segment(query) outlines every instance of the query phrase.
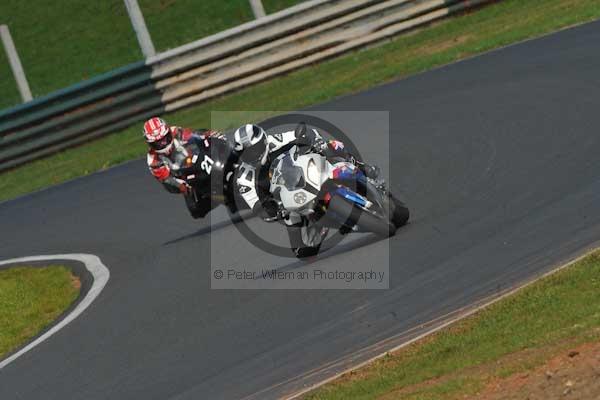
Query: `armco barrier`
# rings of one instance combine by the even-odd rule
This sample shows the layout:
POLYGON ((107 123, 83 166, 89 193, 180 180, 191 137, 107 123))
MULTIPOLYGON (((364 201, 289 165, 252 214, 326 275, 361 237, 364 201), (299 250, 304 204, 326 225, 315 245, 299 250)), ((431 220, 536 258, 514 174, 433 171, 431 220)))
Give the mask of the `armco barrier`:
POLYGON ((312 0, 280 12, 160 54, 144 62, 138 62, 16 107, 0 112, 0 171, 5 170, 126 127, 149 116, 179 109, 241 88, 404 32, 441 18, 495 0, 312 0))

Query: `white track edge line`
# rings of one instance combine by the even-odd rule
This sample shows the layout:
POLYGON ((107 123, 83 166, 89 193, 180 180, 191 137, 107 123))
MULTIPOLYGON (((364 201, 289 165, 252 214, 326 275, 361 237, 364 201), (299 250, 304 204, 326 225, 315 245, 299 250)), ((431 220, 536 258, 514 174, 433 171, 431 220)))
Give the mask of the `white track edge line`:
POLYGON ((15 353, 0 362, 0 370, 21 356, 46 340, 74 320, 87 309, 104 288, 110 277, 110 273, 108 269, 101 261, 99 257, 89 254, 60 254, 56 255, 48 255, 24 257, 0 261, 0 266, 10 264, 23 263, 35 261, 68 260, 75 260, 83 263, 85 267, 93 276, 93 282, 91 287, 85 296, 70 313, 63 318, 50 329, 30 343, 15 353))

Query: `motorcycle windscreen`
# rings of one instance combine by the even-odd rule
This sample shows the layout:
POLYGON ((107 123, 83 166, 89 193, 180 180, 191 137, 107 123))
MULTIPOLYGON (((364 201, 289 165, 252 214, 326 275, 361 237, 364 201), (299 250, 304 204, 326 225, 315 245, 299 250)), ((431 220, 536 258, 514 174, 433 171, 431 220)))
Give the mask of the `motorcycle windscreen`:
POLYGON ((302 168, 297 166, 293 164, 292 158, 289 156, 283 158, 278 165, 274 172, 275 180, 276 184, 283 185, 287 189, 291 191, 304 188, 306 184, 304 177, 304 172, 302 168))

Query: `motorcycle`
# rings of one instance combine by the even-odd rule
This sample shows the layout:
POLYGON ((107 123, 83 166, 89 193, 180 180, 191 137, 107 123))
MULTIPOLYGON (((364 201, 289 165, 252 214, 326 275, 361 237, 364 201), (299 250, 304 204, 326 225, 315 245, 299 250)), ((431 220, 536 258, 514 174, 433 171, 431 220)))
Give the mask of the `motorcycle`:
POLYGON ((192 196, 186 196, 186 202, 190 211, 201 198, 210 200, 214 206, 227 203, 230 186, 228 177, 235 167, 235 160, 230 144, 224 140, 214 140, 210 143, 206 140, 197 142, 190 142, 177 152, 174 161, 169 161, 169 167, 174 176, 185 181, 192 189, 192 196))
POLYGON ((278 201, 286 218, 322 227, 339 229, 341 233, 358 232, 371 232, 383 237, 393 236, 398 228, 406 224, 410 215, 408 208, 384 187, 367 178, 354 163, 343 160, 329 160, 324 156, 315 152, 302 152, 295 146, 272 161, 270 172, 270 190, 274 199, 278 201))

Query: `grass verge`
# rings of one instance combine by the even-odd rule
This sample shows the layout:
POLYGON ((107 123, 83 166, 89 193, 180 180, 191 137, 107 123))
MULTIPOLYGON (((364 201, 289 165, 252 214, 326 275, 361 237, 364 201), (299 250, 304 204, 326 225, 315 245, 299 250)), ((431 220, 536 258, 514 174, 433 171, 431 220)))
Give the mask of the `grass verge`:
POLYGON ((442 400, 460 398, 477 395, 491 383, 515 374, 533 370, 544 363, 557 352, 588 342, 597 342, 600 337, 600 251, 596 251, 568 268, 541 280, 515 294, 508 297, 476 314, 407 347, 388 355, 364 368, 345 375, 340 378, 305 396, 306 400, 362 399, 401 399, 442 400))
MULTIPOLYGON (((248 0, 180 0, 174 1, 140 0, 139 3, 146 20, 147 25, 157 50, 161 51, 182 45, 253 20, 254 16, 248 0)), ((299 3, 303 0, 261 0, 268 15, 299 3)))
POLYGON ((69 307, 78 296, 80 291, 80 282, 65 266, 49 266, 43 268, 17 267, 0 271, 0 359, 31 339, 58 317, 69 307))
MULTIPOLYGON (((210 127, 210 111, 254 110, 291 110, 326 101, 341 95, 348 94, 506 45, 580 23, 600 18, 600 3, 596 0, 540 0, 524 2, 520 0, 505 0, 477 11, 439 22, 409 35, 401 36, 380 46, 349 54, 246 89, 167 116, 173 123, 196 127, 210 127)), ((141 127, 138 125, 83 146, 34 162, 0 175, 0 201, 4 200, 115 165, 121 162, 144 156, 146 149, 140 133, 141 127)))
MULTIPOLYGON (((37 0, 33 2, 21 0, 1 0, 0 5, 0 24, 8 24, 34 96, 40 96, 127 64, 142 60, 142 55, 127 13, 124 0, 104 0, 98 1, 76 0, 60 0, 58 7, 56 0, 37 0)), ((254 17, 248 0, 140 0, 139 4, 146 21, 147 26, 157 51, 164 51, 233 27, 252 20, 254 17)), ((0 43, 0 109, 18 104, 20 97, 6 57, 0 43)), ((301 0, 263 0, 266 12, 271 13, 296 4, 301 0)))

